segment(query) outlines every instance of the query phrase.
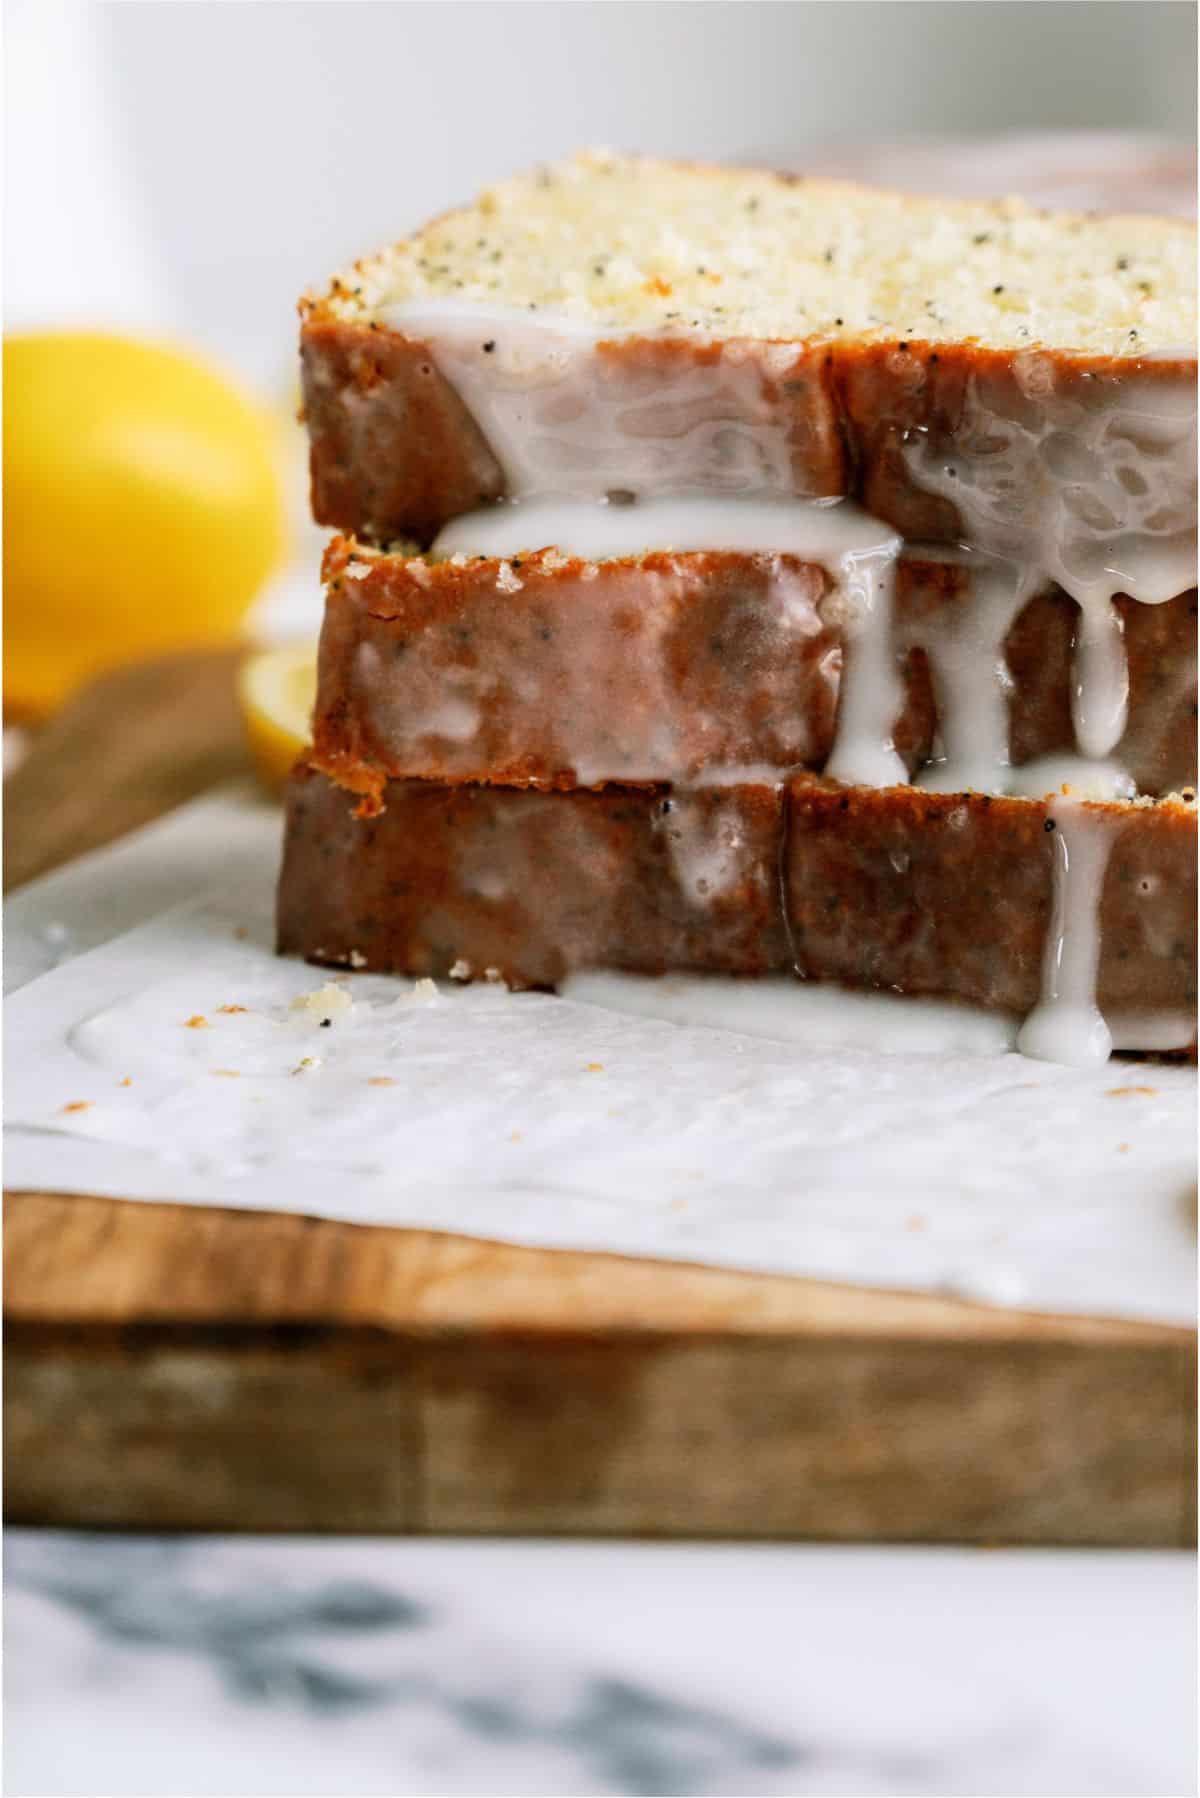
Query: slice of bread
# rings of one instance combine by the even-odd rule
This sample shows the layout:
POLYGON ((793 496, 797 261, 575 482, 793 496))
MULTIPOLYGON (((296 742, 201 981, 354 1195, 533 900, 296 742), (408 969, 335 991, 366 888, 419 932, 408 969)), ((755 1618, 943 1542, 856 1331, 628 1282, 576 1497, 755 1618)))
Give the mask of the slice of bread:
MULTIPOLYGON (((302 763, 290 782, 278 911, 278 947, 321 963, 416 975, 503 979, 515 987, 554 987, 571 971, 593 968, 758 975, 796 969, 803 977, 961 1000, 1020 1014, 1040 1002, 1046 942, 1055 925, 1054 807, 1043 801, 848 789, 800 778, 780 786, 749 784, 685 793, 619 788, 561 793, 417 782, 392 783, 381 815, 359 820, 353 797, 302 763)), ((1099 933, 1095 999, 1108 1016, 1125 1019, 1121 1047, 1185 1047, 1196 1002, 1196 817, 1194 807, 1173 800, 1154 805, 1090 805, 1080 808, 1109 838, 1096 909, 1099 933), (1163 1041, 1165 1021, 1178 1040, 1163 1041)))
POLYGON ((475 201, 336 276, 320 307, 325 316, 353 323, 414 301, 550 312, 596 331, 692 329, 727 338, 804 341, 815 337, 866 344, 910 340, 970 342, 995 351, 1057 345, 1121 359, 1193 341, 1196 266, 1193 233, 1186 224, 1144 216, 1112 217, 1044 212, 1012 199, 994 203, 923 199, 831 181, 731 167, 706 167, 594 152, 499 183, 475 201))
MULTIPOLYGON (((534 477, 579 494, 593 476, 603 491, 764 490, 807 497, 852 496, 909 539, 975 540, 989 506, 966 507, 959 496, 989 477, 1005 444, 1018 461, 1003 470, 1007 511, 1031 525, 1047 472, 1039 447, 1097 414, 1185 409, 1195 365, 1195 233, 1184 222, 1047 214, 1020 205, 937 202, 753 171, 683 167, 627 157, 586 156, 502 186, 338 277, 325 295, 302 300, 302 359, 317 519, 380 540, 408 534, 425 544, 458 513, 529 488, 529 444, 512 431, 512 382, 551 375, 553 428, 534 477), (949 466, 964 483, 958 493, 942 478, 949 466)), ((1195 458, 1184 429, 1170 447, 1185 512, 1195 458)), ((1106 471, 1099 465, 1071 478, 1099 485, 1106 471)))
MULTIPOLYGON (((325 557, 326 599, 314 724, 314 762, 329 775, 378 806, 386 780, 405 777, 563 787, 639 782, 712 783, 742 776, 776 780, 799 766, 820 770, 832 751, 850 604, 845 590, 824 569, 790 555, 734 553, 658 553, 590 562, 539 549, 510 558, 406 559, 336 537, 325 557)), ((951 745, 973 730, 980 744, 980 784, 1004 785, 1002 755, 1019 765, 1074 750, 1071 704, 1076 607, 1052 587, 1000 619, 994 644, 981 632, 976 653, 984 678, 957 701, 961 723, 942 735, 951 745), (986 781, 989 698, 1000 716, 994 779, 986 781)), ((1128 722, 1115 754, 1139 791, 1156 795, 1196 784, 1195 593, 1155 606, 1117 600, 1129 682, 1128 722)), ((900 562, 890 631, 901 686, 892 739, 910 776, 929 761, 956 696, 941 683, 938 649, 982 603, 962 563, 910 555, 900 562)))

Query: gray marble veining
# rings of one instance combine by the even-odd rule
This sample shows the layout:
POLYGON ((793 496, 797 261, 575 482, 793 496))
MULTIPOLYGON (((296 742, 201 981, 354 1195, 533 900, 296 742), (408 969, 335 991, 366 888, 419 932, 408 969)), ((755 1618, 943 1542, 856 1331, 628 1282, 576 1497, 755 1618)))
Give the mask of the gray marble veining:
MULTIPOLYGON (((359 1794, 795 1794, 1134 1793, 1190 1790, 1186 1704, 1160 1683, 1158 1716, 1134 1683, 1116 1684, 1137 1716, 1114 1715, 1097 1683, 1095 1646, 1058 1667, 1032 1631, 1021 1640, 996 1576, 1006 1569, 1059 1615, 1088 1567, 1094 1586, 1075 1623, 1081 1642, 1105 1579, 1125 1610, 1158 1616, 1157 1638, 1139 1652, 1189 1659, 1180 1638, 1191 1608, 1191 1579, 1183 1557, 1003 1556, 948 1552, 565 1545, 130 1538, 10 1532, 6 1554, 7 1791, 19 1797, 305 1793, 354 1798, 359 1794), (986 1634, 1007 1626, 1006 1655, 979 1652, 986 1634)), ((1106 1647, 1110 1676, 1133 1645, 1115 1629, 1106 1647)))

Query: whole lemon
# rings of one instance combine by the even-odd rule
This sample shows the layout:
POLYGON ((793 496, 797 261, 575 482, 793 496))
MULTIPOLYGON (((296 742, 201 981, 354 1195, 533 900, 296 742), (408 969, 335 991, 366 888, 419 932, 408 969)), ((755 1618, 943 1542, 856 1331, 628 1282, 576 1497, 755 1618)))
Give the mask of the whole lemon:
POLYGON ((284 542, 283 502, 271 423, 217 371, 180 350, 106 334, 64 332, 12 336, 3 343, 4 693, 7 708, 36 715, 51 708, 85 677, 126 660, 234 639, 247 608, 279 560, 284 542))

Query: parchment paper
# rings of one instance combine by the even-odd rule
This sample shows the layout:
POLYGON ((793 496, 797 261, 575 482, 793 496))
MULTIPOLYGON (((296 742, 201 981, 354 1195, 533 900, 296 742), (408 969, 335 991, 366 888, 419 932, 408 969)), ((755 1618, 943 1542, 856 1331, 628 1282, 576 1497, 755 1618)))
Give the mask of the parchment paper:
POLYGON ((521 1243, 594 1249, 943 1292, 1036 1309, 1188 1321, 1194 1307, 1194 1071, 1126 1059, 1083 1073, 1004 1054, 893 1055, 675 1023, 544 995, 324 973, 271 954, 271 902, 279 839, 279 813, 238 791, 197 802, 136 837, 29 887, 7 905, 7 1186, 303 1212, 342 1219, 453 1230, 521 1243))

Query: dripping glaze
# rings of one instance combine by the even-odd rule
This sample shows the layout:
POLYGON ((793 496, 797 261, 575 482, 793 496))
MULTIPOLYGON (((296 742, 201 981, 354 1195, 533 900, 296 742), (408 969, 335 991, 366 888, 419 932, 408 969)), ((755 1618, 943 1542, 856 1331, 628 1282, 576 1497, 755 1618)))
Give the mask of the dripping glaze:
MULTIPOLYGON (((420 336, 496 455, 506 478, 509 500, 450 523, 432 553, 506 556, 546 545, 585 559, 641 554, 649 549, 775 551, 818 562, 833 574, 847 596, 847 638, 828 776, 850 784, 889 786, 907 779, 892 736, 901 698, 894 627, 895 571, 903 539, 851 501, 796 497, 788 429, 762 400, 763 345, 752 358, 735 344, 721 346, 717 366, 691 366, 639 404, 626 382, 606 377, 594 328, 448 304, 414 303, 382 311, 384 323, 420 336)), ((1185 380, 1150 384, 1099 375, 1060 383, 1052 359, 1032 350, 1012 359, 1018 398, 975 372, 968 377, 962 417, 949 440, 920 427, 907 432, 902 454, 913 485, 954 504, 973 597, 957 620, 924 640, 938 699, 940 753, 917 779, 930 790, 1030 794, 1063 786, 1062 770, 1010 767, 1003 645, 1014 618, 1031 595, 1053 580, 1077 603, 1071 714, 1079 759, 1067 784, 1126 797, 1132 786, 1114 756, 1126 727, 1129 676, 1116 594, 1160 604, 1196 583, 1196 411, 1194 386, 1185 380)), ((1099 944, 1097 909, 1112 832, 1061 792, 1052 802, 1056 839, 1054 921, 1047 943, 1042 1000, 1020 1033, 1024 1052, 1070 1062, 1104 1058, 1113 1040, 1094 1003, 1099 944)))

